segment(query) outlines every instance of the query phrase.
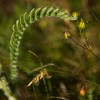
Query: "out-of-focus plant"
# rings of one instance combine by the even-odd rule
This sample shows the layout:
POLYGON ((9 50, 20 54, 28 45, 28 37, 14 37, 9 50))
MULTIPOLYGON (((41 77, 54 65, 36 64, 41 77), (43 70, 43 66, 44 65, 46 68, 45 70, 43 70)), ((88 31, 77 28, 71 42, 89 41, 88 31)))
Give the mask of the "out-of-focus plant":
POLYGON ((2 65, 0 64, 0 90, 2 90, 7 98, 9 99, 7 100, 17 100, 12 94, 12 92, 9 86, 9 84, 7 80, 4 76, 1 75, 2 73, 2 65))
MULTIPOLYGON (((48 48, 44 45, 39 48, 35 43, 35 45, 38 50, 35 52, 42 53, 37 51, 41 51, 41 47, 43 48, 44 52, 48 53, 49 52, 45 57, 44 54, 40 54, 40 56, 43 55, 43 60, 47 63, 44 58, 49 57, 51 57, 50 60, 51 63, 51 58, 54 57, 52 61, 56 62, 59 66, 60 67, 60 71, 55 70, 51 70, 52 73, 56 73, 55 76, 60 76, 58 75, 64 76, 66 79, 67 77, 65 76, 70 75, 68 77, 71 75, 74 79, 75 76, 75 79, 93 84, 92 82, 88 81, 86 77, 91 78, 89 77, 93 77, 91 73, 95 73, 97 69, 93 68, 96 61, 95 57, 99 59, 99 57, 93 52, 94 48, 91 44, 89 40, 88 35, 86 32, 88 29, 87 22, 86 24, 86 19, 82 18, 80 18, 75 22, 78 22, 76 26, 78 30, 78 38, 74 38, 75 34, 69 31, 65 32, 65 39, 69 40, 67 41, 60 41, 58 40, 52 45, 54 38, 55 41, 57 37, 50 37, 51 33, 50 33, 52 30, 54 26, 58 28, 62 23, 60 21, 55 23, 53 27, 53 24, 50 28, 45 28, 48 26, 46 21, 44 19, 42 23, 42 21, 38 24, 35 23, 35 27, 33 31, 36 34, 32 35, 38 37, 40 43, 45 42, 46 46, 48 43, 48 48), (44 31, 42 32, 47 33, 49 34, 46 34, 47 39, 41 40, 41 37, 42 36, 37 35, 40 31, 44 31), (50 46, 53 46, 52 48, 56 48, 55 52, 54 49, 49 49, 49 42, 52 42, 50 46), (74 41, 75 46, 77 45, 82 48, 79 48, 75 49, 73 43, 74 41), (87 76, 84 76, 80 79, 81 74, 87 76), (40 30, 35 32, 34 30, 38 30, 36 29, 40 29, 40 30), (86 73, 86 74, 80 72, 82 71, 86 73), (71 55, 75 54, 75 56, 74 57, 71 55), (57 49, 55 45, 55 44, 57 44, 57 49), (60 47, 58 46, 59 44, 60 42, 60 47), (83 54, 86 53, 86 55, 83 54), (78 77, 76 76, 79 75, 78 77)), ((48 93, 48 83, 46 83, 46 81, 50 81, 53 79, 47 80, 45 80, 51 77, 50 75, 49 77, 49 70, 45 67, 50 66, 54 66, 52 63, 44 64, 40 62, 40 66, 39 67, 35 69, 35 68, 28 73, 29 71, 25 71, 30 67, 25 67, 26 68, 25 70, 23 65, 22 68, 24 70, 20 70, 20 65, 18 70, 18 67, 17 69, 18 64, 18 60, 21 61, 18 58, 20 50, 19 51, 20 44, 24 34, 24 32, 30 24, 35 22, 36 21, 45 17, 51 18, 52 17, 57 17, 64 20, 68 24, 69 30, 74 28, 73 27, 73 26, 70 20, 76 20, 79 15, 76 11, 71 16, 68 11, 57 8, 53 6, 49 7, 34 9, 33 9, 28 13, 26 13, 19 18, 13 26, 13 31, 10 42, 10 82, 15 83, 14 85, 16 85, 15 81, 18 81, 18 73, 21 71, 27 72, 22 74, 28 75, 30 74, 34 76, 34 79, 33 77, 29 80, 31 80, 28 85, 28 90, 32 84, 33 88, 34 86, 34 91, 37 93, 35 90, 35 85, 37 85, 40 81, 40 85, 41 84, 40 80, 44 82, 44 88, 46 93, 48 93), (36 72, 35 74, 33 73, 36 72)), ((8 98, 10 100, 15 100, 17 99, 13 96, 8 83, 9 83, 4 76, 1 76, 0 79, 0 88, 8 98)), ((93 95, 95 89, 90 88, 89 90, 85 90, 84 86, 79 90, 81 91, 78 91, 81 98, 79 99, 82 100, 86 98, 86 95, 89 100, 91 100, 94 98, 93 95)), ((30 38, 31 38, 28 43, 31 49, 34 49, 34 40, 31 34, 25 34, 30 38)), ((28 8, 26 7, 21 9, 24 10, 22 11, 21 12, 18 4, 15 9, 17 10, 14 12, 17 12, 14 17, 18 17, 18 14, 20 17, 20 14, 28 8)), ((31 64, 35 62, 29 61, 29 56, 25 55, 25 57, 24 58, 21 54, 20 56, 22 61, 24 59, 28 61, 24 63, 26 63, 31 64)), ((67 99, 66 98, 58 96, 53 96, 53 95, 49 97, 59 99, 67 99)), ((58 35, 59 31, 60 30, 56 30, 56 33, 53 29, 53 31, 55 34, 55 36, 58 35)), ((2 73, 2 66, 0 66, 0 76, 2 73)), ((12 19, 10 25, 8 22, 7 26, 9 26, 13 23, 12 19)), ((28 46, 26 41, 23 41, 25 45, 23 47, 27 45, 28 46)), ((30 0, 26 0, 27 3, 32 1, 30 0)), ((21 6, 23 5, 23 1, 21 1, 21 6)), ((23 54, 26 52, 22 50, 23 54)), ((72 95, 74 94, 70 94, 70 92, 68 89, 69 94, 72 95)), ((29 9, 32 8, 30 5, 29 9)), ((54 22, 50 22, 51 24, 54 22)), ((36 37, 35 39, 38 41, 36 37)), ((35 6, 37 5, 32 4, 35 6)), ((49 59, 45 59, 48 60, 49 62, 49 59)), ((28 65, 23 64, 26 66, 28 65)), ((59 81, 58 83, 55 84, 59 84, 59 81)), ((5 26, 5 23, 7 20, 4 23, 5 26)), ((27 31, 30 32, 30 30, 27 31)), ((5 43, 7 42, 8 43, 6 40, 5 43)), ((2 32, 3 34, 3 29, 2 32)), ((71 80, 70 78, 69 81, 71 80)))
MULTIPOLYGON (((35 21, 36 21, 45 17, 58 17, 64 20, 68 20, 66 21, 72 20, 76 20, 77 18, 77 16, 71 16, 68 11, 60 9, 61 8, 57 8, 53 6, 49 6, 51 7, 38 8, 38 9, 33 8, 29 13, 26 13, 20 17, 20 19, 16 21, 15 25, 13 25, 12 30, 13 28, 13 32, 11 36, 10 43, 10 78, 12 83, 15 83, 17 81, 18 75, 18 71, 17 67, 18 63, 19 47, 21 42, 21 40, 24 34, 24 32, 30 24, 34 22, 35 21)), ((0 89, 2 89, 3 90, 5 95, 7 96, 9 100, 15 100, 17 99, 13 96, 12 95, 10 88, 7 81, 5 77, 4 76, 0 78, 0 89)), ((29 87, 32 84, 39 82, 39 80, 40 80, 45 77, 46 78, 50 78, 50 77, 46 69, 44 68, 39 72, 41 73, 37 75, 28 85, 29 87)), ((0 76, 2 72, 2 67, 0 64, 0 76)), ((44 79, 44 83, 45 85, 45 81, 44 79)))
POLYGON ((18 76, 17 67, 17 63, 18 63, 17 61, 19 53, 19 48, 21 40, 23 36, 24 32, 29 25, 35 21, 36 21, 42 18, 47 17, 58 17, 65 20, 76 20, 77 18, 77 16, 71 16, 68 11, 62 10, 58 8, 56 8, 52 6, 53 7, 47 7, 35 9, 33 8, 28 15, 28 13, 26 13, 18 20, 17 20, 15 25, 13 25, 13 31, 10 42, 10 66, 11 74, 11 78, 13 81, 14 82, 18 76))

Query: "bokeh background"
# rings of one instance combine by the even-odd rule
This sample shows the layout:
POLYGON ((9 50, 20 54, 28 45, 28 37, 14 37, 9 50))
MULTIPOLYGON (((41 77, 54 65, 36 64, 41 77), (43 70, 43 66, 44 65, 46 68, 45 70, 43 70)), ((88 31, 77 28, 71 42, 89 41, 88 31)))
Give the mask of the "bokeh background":
MULTIPOLYGON (((19 100, 28 100, 28 99, 32 100, 36 100, 36 97, 34 94, 34 90, 31 86, 27 88, 27 85, 37 73, 31 73, 31 70, 38 68, 40 65, 39 58, 43 64, 45 64, 52 63, 56 65, 56 67, 52 67, 48 66, 47 68, 48 72, 52 77, 49 81, 49 83, 47 79, 47 86, 49 91, 49 95, 56 97, 61 97, 68 98, 63 100, 86 100, 88 97, 87 93, 88 94, 91 89, 93 89, 93 99, 87 99, 90 100, 99 100, 100 95, 100 91, 99 87, 100 81, 99 76, 100 78, 100 5, 100 0, 95 0, 97 1, 91 0, 0 0, 0 61, 3 65, 3 68, 6 73, 9 74, 9 44, 10 38, 12 31, 12 26, 18 18, 26 12, 28 12, 33 8, 43 7, 48 6, 56 6, 67 10, 71 13, 75 11, 79 13, 79 19, 76 21, 67 21, 67 22, 57 18, 50 18, 52 19, 45 18, 36 22, 31 25, 30 26, 25 33, 25 34, 20 47, 20 53, 18 66, 19 70, 19 78, 18 89, 17 89, 19 100), (78 28, 78 23, 82 17, 86 24, 85 34, 87 35, 88 41, 90 45, 92 48, 92 50, 95 55, 83 49, 70 39, 65 39, 64 34, 65 32, 69 32, 71 33, 74 40, 78 43, 82 45, 86 45, 85 39, 81 35, 78 28), (85 87, 85 91, 86 93, 84 97, 81 97, 80 90, 83 87, 85 87), (31 51, 38 55, 39 59, 36 59, 36 57, 30 53, 28 52, 31 51), (65 93, 62 88, 63 86, 66 88, 65 93)), ((41 81, 39 86, 35 86, 36 92, 38 98, 37 100, 47 100, 46 96, 47 94, 45 90, 45 85, 41 81)), ((0 100, 7 100, 7 99, 2 92, 1 90, 0 92, 0 100)), ((55 99, 51 99, 53 100, 57 100, 57 98, 55 99)))

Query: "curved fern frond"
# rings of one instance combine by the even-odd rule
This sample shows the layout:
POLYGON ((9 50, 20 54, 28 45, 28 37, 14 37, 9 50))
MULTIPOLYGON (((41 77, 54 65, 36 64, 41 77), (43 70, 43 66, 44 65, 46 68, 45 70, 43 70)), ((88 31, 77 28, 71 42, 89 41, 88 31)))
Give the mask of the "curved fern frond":
POLYGON ((58 17, 65 20, 76 20, 77 18, 73 16, 70 15, 69 12, 68 12, 64 10, 62 10, 58 8, 56 8, 52 6, 53 7, 49 7, 39 8, 37 9, 33 8, 29 13, 25 13, 24 15, 20 17, 20 19, 16 21, 16 22, 13 26, 12 28, 13 32, 11 36, 10 43, 10 66, 11 74, 11 78, 13 81, 16 80, 17 76, 18 76, 17 67, 18 58, 19 52, 19 48, 21 41, 21 40, 23 36, 24 32, 29 25, 35 21, 36 21, 42 18, 47 17, 58 17))

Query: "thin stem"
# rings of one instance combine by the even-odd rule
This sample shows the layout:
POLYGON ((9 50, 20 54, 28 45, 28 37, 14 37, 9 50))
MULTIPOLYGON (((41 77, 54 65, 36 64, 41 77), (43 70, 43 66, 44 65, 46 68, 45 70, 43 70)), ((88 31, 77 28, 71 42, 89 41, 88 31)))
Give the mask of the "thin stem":
MULTIPOLYGON (((70 38, 73 42, 85 50, 89 51, 99 60, 100 60, 100 56, 99 58, 92 50, 90 50, 87 48, 83 46, 77 42, 72 38, 70 38)), ((88 43, 89 46, 89 44, 86 38, 86 42, 88 43)))
POLYGON ((34 56, 36 57, 42 67, 43 64, 41 60, 38 56, 38 55, 31 51, 27 51, 30 53, 34 56))
POLYGON ((47 99, 49 99, 49 92, 47 87, 45 78, 43 76, 43 81, 45 88, 47 95, 47 99))
POLYGON ((78 43, 72 38, 70 38, 73 42, 79 46, 84 49, 87 49, 85 47, 78 43))
POLYGON ((100 21, 99 20, 96 16, 92 9, 90 8, 89 7, 88 2, 87 4, 87 0, 83 0, 85 4, 89 10, 92 15, 93 15, 95 19, 98 23, 100 26, 100 21))
POLYGON ((37 97, 36 91, 34 85, 32 85, 34 93, 35 99, 38 100, 38 95, 37 97))
POLYGON ((48 64, 43 65, 35 69, 30 72, 31 73, 38 71, 45 68, 49 66, 53 66, 56 67, 56 65, 52 63, 48 63, 48 64))

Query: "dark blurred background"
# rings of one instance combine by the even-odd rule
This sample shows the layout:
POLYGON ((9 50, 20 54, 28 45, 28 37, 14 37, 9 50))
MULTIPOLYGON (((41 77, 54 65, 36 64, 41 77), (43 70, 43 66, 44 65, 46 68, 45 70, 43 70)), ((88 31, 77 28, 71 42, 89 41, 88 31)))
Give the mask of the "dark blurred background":
MULTIPOLYGON (((66 96, 65 94, 60 91, 61 81, 67 88, 68 86, 67 97, 69 94, 70 100, 78 100, 79 92, 81 85, 83 85, 87 87, 91 87, 92 83, 99 84, 100 82, 99 75, 100 77, 100 29, 100 0, 95 0, 97 1, 91 0, 0 0, 0 62, 4 65, 3 69, 7 72, 9 73, 9 44, 10 38, 12 31, 12 26, 18 18, 26 12, 28 12, 33 8, 43 7, 48 6, 56 6, 67 10, 71 13, 75 11, 79 13, 79 17, 83 19, 86 23, 86 27, 85 32, 87 36, 89 42, 92 48, 92 50, 96 56, 95 56, 89 52, 88 52, 80 47, 72 41, 69 39, 65 39, 64 36, 64 32, 69 31, 70 31, 73 37, 73 39, 82 45, 85 45, 85 41, 83 37, 81 36, 79 31, 78 28, 78 22, 81 20, 75 21, 70 21, 66 22, 60 19, 56 18, 50 18, 52 19, 45 18, 36 22, 31 25, 30 26, 25 33, 25 34, 20 47, 19 66, 18 66, 21 71, 26 73, 25 74, 21 74, 19 85, 19 90, 18 88, 19 94, 22 93, 19 97, 20 100, 29 100, 27 99, 33 100, 34 97, 32 87, 31 87, 26 92, 25 88, 26 86, 35 75, 34 74, 30 74, 30 71, 34 69, 39 67, 40 65, 39 61, 31 54, 27 51, 31 51, 38 55, 39 59, 44 63, 42 64, 54 63, 58 68, 61 72, 62 73, 56 73, 57 69, 53 67, 48 67, 48 71, 52 76, 51 83, 51 93, 52 95, 61 96, 66 96), (51 71, 49 72, 49 70, 53 70, 51 71), (26 76, 29 75, 31 76, 26 76)), ((44 98, 45 92, 42 91, 42 85, 44 84, 41 84, 38 90, 39 96, 43 98, 43 100, 47 100, 45 96, 44 98)), ((100 95, 98 92, 96 94, 100 95)), ((96 97, 100 97, 98 96, 96 95, 96 97)), ((96 99, 94 100, 98 100, 100 99, 96 99)))

